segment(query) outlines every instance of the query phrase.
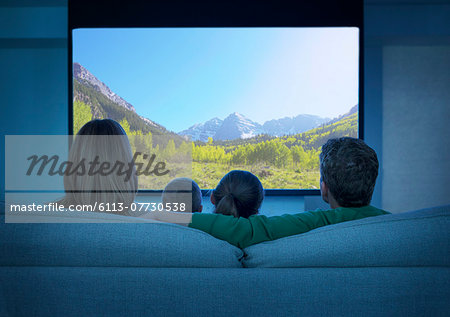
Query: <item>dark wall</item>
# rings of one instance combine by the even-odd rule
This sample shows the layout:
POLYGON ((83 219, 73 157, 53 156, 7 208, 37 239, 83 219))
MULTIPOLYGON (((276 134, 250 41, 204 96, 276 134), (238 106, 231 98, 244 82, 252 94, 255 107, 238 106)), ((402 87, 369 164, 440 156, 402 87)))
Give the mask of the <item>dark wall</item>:
POLYGON ((68 103, 67 64, 67 1, 19 1, 0 1, 0 91, 1 105, 0 128, 2 135, 0 139, 0 163, 1 195, 0 199, 4 200, 5 158, 5 140, 4 135, 26 135, 67 134, 68 103))

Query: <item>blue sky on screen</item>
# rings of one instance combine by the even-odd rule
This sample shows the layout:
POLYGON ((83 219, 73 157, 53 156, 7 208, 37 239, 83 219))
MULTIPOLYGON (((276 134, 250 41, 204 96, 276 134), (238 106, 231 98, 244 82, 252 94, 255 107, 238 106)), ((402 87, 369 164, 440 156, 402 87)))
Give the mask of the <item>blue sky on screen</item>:
POLYGON ((112 89, 116 93, 134 106, 137 113, 177 132, 215 117, 223 119, 232 112, 238 112, 261 124, 268 120, 301 114, 311 114, 332 118, 344 113, 358 103, 358 28, 154 28, 150 29, 76 29, 73 33, 73 61, 81 64, 112 89))

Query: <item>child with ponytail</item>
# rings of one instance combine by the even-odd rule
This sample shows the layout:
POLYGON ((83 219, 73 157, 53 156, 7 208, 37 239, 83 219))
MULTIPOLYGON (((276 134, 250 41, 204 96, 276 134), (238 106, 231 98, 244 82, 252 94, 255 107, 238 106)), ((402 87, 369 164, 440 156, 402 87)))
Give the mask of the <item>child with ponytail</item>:
POLYGON ((217 186, 212 192, 211 197, 211 201, 215 208, 214 213, 227 215, 231 215, 237 218, 240 217, 247 218, 252 215, 258 214, 262 202, 264 198, 264 192, 263 187, 259 179, 253 174, 247 171, 239 170, 233 170, 226 174, 221 180, 217 186))

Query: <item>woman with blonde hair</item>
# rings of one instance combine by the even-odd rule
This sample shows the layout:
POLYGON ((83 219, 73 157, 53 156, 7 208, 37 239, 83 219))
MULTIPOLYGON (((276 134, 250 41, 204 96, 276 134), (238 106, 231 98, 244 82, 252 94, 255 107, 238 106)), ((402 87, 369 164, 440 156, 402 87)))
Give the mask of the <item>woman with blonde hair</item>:
POLYGON ((78 132, 71 146, 68 161, 72 165, 67 167, 64 178, 65 197, 59 202, 65 206, 74 205, 80 205, 91 206, 93 211, 102 212, 107 212, 124 215, 130 215, 130 206, 134 201, 137 192, 138 182, 131 147, 127 135, 119 123, 110 119, 95 119, 85 124, 78 132))

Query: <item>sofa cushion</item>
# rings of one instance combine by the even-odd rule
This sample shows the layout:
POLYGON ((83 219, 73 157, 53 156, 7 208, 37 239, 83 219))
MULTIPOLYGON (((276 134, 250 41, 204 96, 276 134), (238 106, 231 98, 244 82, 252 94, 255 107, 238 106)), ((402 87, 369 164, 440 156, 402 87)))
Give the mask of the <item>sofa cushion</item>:
MULTIPOLYGON (((5 223, 0 223, 0 251, 2 255, 0 259, 0 265, 5 266, 97 266, 134 267, 242 267, 240 260, 243 255, 242 250, 198 230, 189 228, 174 224, 158 223, 5 223)), ((117 222, 134 222, 128 217, 98 213, 98 222, 108 221, 117 222)), ((86 222, 81 218, 71 220, 63 219, 70 222, 86 222)), ((46 221, 53 222, 48 217, 46 221)))
POLYGON ((243 261, 244 267, 339 267, 412 266, 450 266, 450 206, 445 206, 397 214, 379 216, 322 227, 303 234, 288 237, 251 246, 244 250, 246 256, 243 261))

